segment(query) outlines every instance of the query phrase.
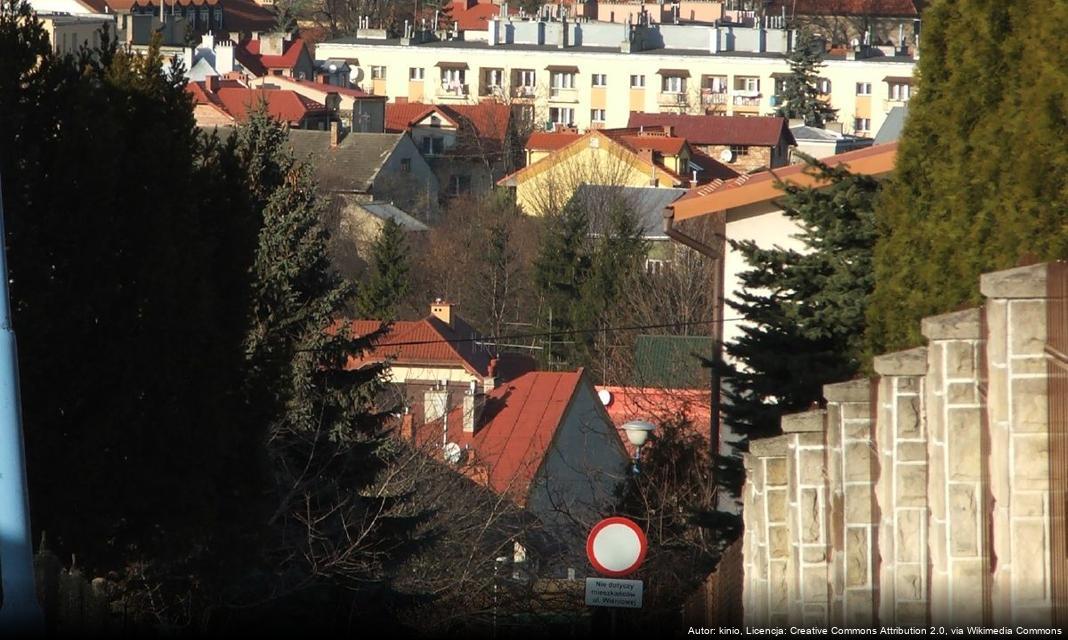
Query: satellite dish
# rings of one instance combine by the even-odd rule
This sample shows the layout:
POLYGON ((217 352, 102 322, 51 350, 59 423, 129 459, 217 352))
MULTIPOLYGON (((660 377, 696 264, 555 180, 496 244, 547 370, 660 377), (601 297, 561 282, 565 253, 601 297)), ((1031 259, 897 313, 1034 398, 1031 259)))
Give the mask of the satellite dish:
POLYGON ((336 72, 337 70, 337 65, 333 63, 331 63, 328 68, 330 72, 336 72))
POLYGON ((730 163, 734 161, 734 154, 732 150, 728 148, 723 150, 719 155, 719 161, 726 163, 730 163))
POLYGON ((358 83, 362 78, 362 70, 358 67, 354 66, 350 68, 349 78, 351 83, 358 83))
POLYGON ((445 461, 451 464, 457 464, 460 460, 462 456, 462 449, 456 442, 448 442, 443 448, 445 461))
POLYGON ((613 399, 611 392, 606 389, 598 390, 598 396, 603 405, 607 407, 612 403, 613 399))

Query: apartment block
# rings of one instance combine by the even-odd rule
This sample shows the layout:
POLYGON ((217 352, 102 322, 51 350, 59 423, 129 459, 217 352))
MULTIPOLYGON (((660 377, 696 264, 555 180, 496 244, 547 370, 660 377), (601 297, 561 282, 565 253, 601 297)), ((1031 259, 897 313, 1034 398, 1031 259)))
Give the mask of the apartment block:
MULTIPOLYGON (((464 31, 434 32, 407 23, 401 37, 391 37, 385 30, 365 29, 355 35, 317 45, 315 59, 344 59, 353 69, 353 78, 366 91, 394 99, 449 104, 496 100, 512 105, 516 114, 540 130, 566 124, 581 129, 626 127, 630 112, 758 116, 775 112, 777 86, 790 71, 786 56, 794 46, 797 34, 772 18, 747 24, 721 22, 666 24, 643 18, 622 24, 554 16, 508 15, 505 8, 488 22, 488 31, 466 38, 464 31)), ((907 47, 858 45, 849 51, 827 54, 820 84, 826 100, 836 109, 845 134, 873 135, 893 107, 905 105, 911 96, 915 61, 907 47)))

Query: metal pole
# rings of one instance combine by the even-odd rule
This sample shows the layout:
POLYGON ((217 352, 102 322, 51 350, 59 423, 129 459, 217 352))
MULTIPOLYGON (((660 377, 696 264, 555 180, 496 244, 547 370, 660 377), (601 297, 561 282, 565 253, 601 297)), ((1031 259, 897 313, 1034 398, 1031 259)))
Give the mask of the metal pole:
POLYGON ((43 628, 43 619, 35 588, 32 545, 22 432, 16 338, 11 322, 3 215, 2 188, 0 188, 0 299, 0 391, 0 589, 0 632, 39 630, 43 628))

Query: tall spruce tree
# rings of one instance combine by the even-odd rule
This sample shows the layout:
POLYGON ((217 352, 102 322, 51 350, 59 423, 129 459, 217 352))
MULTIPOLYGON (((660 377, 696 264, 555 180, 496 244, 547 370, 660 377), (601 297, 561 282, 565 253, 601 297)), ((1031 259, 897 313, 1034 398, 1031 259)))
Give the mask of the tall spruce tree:
POLYGON ((348 623, 333 616, 337 598, 344 597, 346 616, 356 613, 373 618, 381 613, 368 599, 370 587, 380 595, 385 570, 401 544, 404 519, 390 517, 392 506, 404 496, 373 496, 367 492, 385 463, 378 452, 384 445, 383 429, 393 407, 378 407, 384 367, 372 366, 353 371, 344 370, 348 357, 367 350, 377 335, 354 338, 340 318, 351 289, 331 268, 327 253, 327 232, 320 222, 322 207, 308 165, 295 161, 285 147, 271 147, 263 141, 276 139, 282 127, 261 109, 254 112, 240 134, 246 148, 268 154, 259 161, 279 178, 266 201, 253 270, 252 319, 246 345, 254 404, 265 418, 267 455, 274 483, 268 558, 278 581, 274 589, 304 597, 282 601, 290 606, 272 607, 263 620, 267 625, 288 614, 312 612, 317 624, 332 627, 348 623), (307 587, 318 588, 319 599, 307 599, 307 587))
POLYGON ((806 126, 822 128, 836 117, 837 110, 832 108, 827 100, 821 99, 819 70, 823 67, 823 43, 813 38, 806 31, 801 31, 793 50, 787 57, 790 68, 790 75, 785 78, 783 87, 777 98, 783 103, 776 111, 776 115, 790 119, 803 119, 806 126))
POLYGON ((869 316, 869 342, 875 354, 922 343, 920 318, 979 302, 978 277, 983 272, 1015 266, 1023 259, 1054 259, 1068 256, 1068 139, 1063 135, 1068 122, 1068 74, 1062 62, 1068 53, 1063 31, 1068 24, 1068 7, 1063 3, 1004 3, 964 0, 934 2, 925 11, 917 82, 897 154, 895 178, 881 198, 877 212, 880 235, 875 254, 876 286, 869 316))
POLYGON ((797 237, 805 246, 805 253, 781 248, 763 249, 751 241, 731 242, 744 256, 751 268, 739 275, 744 288, 731 306, 747 320, 737 341, 726 345, 726 352, 736 363, 727 370, 725 419, 735 430, 754 438, 778 433, 780 415, 822 402, 822 384, 848 379, 862 367, 866 308, 873 285, 872 254, 875 238, 873 205, 881 187, 871 176, 853 175, 843 168, 831 168, 809 158, 807 168, 828 185, 821 189, 779 184, 785 193, 782 202, 786 215, 802 227, 797 237))
POLYGON ((583 282, 587 279, 591 264, 588 248, 589 220, 586 209, 572 201, 558 214, 549 216, 534 265, 533 279, 544 307, 539 319, 542 329, 550 334, 543 355, 543 364, 554 368, 558 366, 569 367, 575 360, 573 312, 581 299, 583 282))
POLYGON ((395 319, 400 305, 411 288, 409 276, 410 270, 410 257, 404 229, 393 219, 387 219, 377 237, 371 246, 370 262, 367 274, 359 288, 355 305, 356 313, 360 318, 390 321, 395 319))

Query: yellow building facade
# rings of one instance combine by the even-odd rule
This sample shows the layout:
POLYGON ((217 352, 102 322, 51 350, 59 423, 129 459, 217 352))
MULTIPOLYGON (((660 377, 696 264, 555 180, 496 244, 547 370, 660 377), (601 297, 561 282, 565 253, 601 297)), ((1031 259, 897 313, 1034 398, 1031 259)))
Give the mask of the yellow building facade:
MULTIPOLYGON (((488 41, 438 40, 414 37, 397 39, 365 37, 345 38, 317 44, 316 59, 344 59, 359 70, 354 73, 363 89, 394 99, 452 104, 494 99, 514 105, 518 114, 529 116, 535 128, 549 128, 556 123, 573 125, 580 129, 626 127, 630 111, 735 115, 770 115, 775 111, 776 84, 790 71, 785 56, 796 36, 789 30, 727 29, 705 25, 650 25, 635 37, 632 26, 606 23, 499 23, 493 20, 488 41), (508 37, 496 35, 511 30, 535 35, 508 37)), ((837 109, 843 132, 874 136, 892 107, 904 105, 910 97, 915 60, 911 57, 869 47, 843 56, 828 56, 821 72, 821 88, 830 104, 837 109)))

